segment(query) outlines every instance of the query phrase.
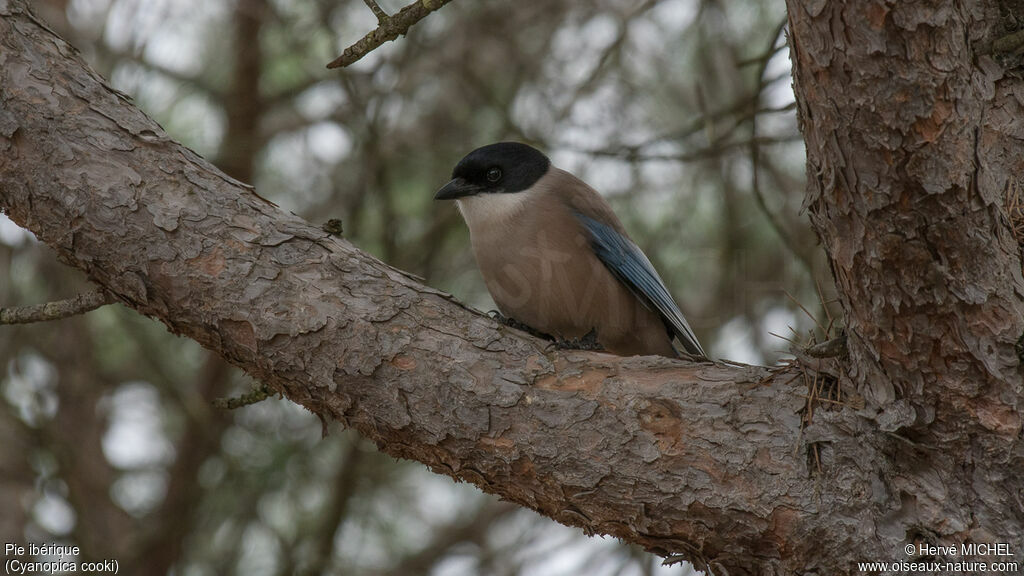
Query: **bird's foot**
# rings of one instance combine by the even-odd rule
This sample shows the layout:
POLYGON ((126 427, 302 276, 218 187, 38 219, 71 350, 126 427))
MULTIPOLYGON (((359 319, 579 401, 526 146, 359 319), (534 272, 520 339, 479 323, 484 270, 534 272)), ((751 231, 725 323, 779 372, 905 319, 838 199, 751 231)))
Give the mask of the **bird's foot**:
POLYGON ((556 349, 564 350, 567 349, 595 351, 603 351, 604 347, 598 342, 596 330, 592 330, 581 338, 571 339, 555 338, 555 345, 556 349))
POLYGON ((556 340, 550 335, 539 331, 510 317, 506 317, 496 310, 491 310, 487 314, 497 321, 509 327, 526 332, 536 337, 548 340, 556 340))
POLYGON ((559 337, 555 337, 549 334, 537 330, 528 325, 518 321, 516 319, 505 316, 496 310, 492 310, 487 313, 490 317, 506 326, 528 333, 536 337, 551 341, 554 348, 560 350, 576 350, 605 351, 604 347, 598 342, 596 331, 592 330, 581 338, 573 339, 567 339, 559 337))

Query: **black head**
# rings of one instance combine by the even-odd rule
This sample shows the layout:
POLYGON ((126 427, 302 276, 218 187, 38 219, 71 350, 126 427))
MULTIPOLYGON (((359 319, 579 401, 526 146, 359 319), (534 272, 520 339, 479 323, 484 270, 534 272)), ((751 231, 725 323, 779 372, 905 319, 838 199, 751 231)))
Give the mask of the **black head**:
POLYGON ((452 199, 479 194, 494 193, 514 193, 529 189, 548 171, 551 162, 543 153, 528 145, 515 142, 500 142, 476 149, 462 159, 454 168, 451 181, 439 190, 435 195, 435 199, 452 199))

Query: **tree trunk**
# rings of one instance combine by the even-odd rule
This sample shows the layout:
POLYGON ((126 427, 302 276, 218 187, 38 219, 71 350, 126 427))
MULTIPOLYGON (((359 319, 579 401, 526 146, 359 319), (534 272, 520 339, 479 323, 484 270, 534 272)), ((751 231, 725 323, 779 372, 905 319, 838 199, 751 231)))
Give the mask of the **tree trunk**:
POLYGON ((1013 348, 1024 329, 1020 254, 1001 206, 1002 189, 1021 167, 1019 83, 973 47, 989 35, 983 17, 944 7, 923 23, 893 7, 872 8, 820 2, 808 8, 790 1, 797 97, 810 152, 808 205, 831 258, 848 317, 851 358, 774 369, 553 350, 546 343, 498 324, 262 199, 179 144, 82 63, 73 50, 29 13, 23 0, 0 0, 0 208, 126 304, 209 348, 323 418, 354 427, 390 455, 408 458, 587 532, 610 534, 660 553, 676 553, 718 574, 853 573, 858 561, 910 561, 905 545, 1003 541, 1021 562, 1024 486, 1019 470, 1021 363, 1013 348))
POLYGON ((993 51, 993 42, 1013 24, 1007 1, 952 6, 944 2, 906 3, 807 3, 788 1, 795 89, 808 152, 808 191, 805 204, 828 252, 847 321, 850 343, 849 373, 862 387, 878 427, 912 442, 895 452, 887 471, 883 512, 902 519, 887 526, 935 533, 945 542, 1019 540, 1022 502, 1021 467, 1021 339, 1024 332, 1024 282, 1021 275, 1021 237, 1014 237, 1006 202, 1021 190, 1024 167, 1024 89, 1022 60, 993 51))

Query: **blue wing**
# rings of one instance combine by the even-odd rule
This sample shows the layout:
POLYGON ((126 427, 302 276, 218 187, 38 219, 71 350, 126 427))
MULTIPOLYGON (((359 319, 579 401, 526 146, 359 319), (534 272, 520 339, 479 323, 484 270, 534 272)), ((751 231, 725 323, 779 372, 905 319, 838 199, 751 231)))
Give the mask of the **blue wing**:
POLYGON ((669 331, 677 336, 686 352, 693 355, 706 356, 695 335, 648 258, 630 239, 609 226, 577 212, 576 215, 590 234, 592 247, 603 264, 649 308, 658 312, 669 331))

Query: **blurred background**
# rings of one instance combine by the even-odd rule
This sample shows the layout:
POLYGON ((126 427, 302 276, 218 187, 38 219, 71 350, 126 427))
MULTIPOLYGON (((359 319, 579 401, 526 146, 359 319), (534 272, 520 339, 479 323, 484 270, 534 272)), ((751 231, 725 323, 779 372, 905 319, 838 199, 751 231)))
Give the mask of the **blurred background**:
MULTIPOLYGON (((36 13, 82 52, 87 61, 175 137, 277 204, 316 223, 339 217, 346 237, 361 248, 484 311, 494 308, 473 261, 467 232, 453 204, 431 202, 459 158, 477 146, 508 138, 533 144, 604 194, 662 275, 711 356, 769 365, 783 359, 790 344, 828 327, 831 278, 816 239, 800 209, 804 188, 804 150, 796 125, 781 2, 690 0, 456 0, 414 27, 408 37, 389 43, 347 69, 328 71, 323 66, 377 24, 362 0, 34 0, 36 13)), ((350 574, 359 575, 675 575, 692 573, 689 565, 662 567, 660 558, 607 538, 591 537, 431 473, 418 463, 393 460, 335 424, 324 440, 317 419, 288 401, 273 399, 235 411, 215 410, 210 400, 243 392, 254 383, 203 349, 121 306, 109 306, 83 316, 44 324, 0 328, 0 542, 65 542, 82 546, 82 561, 117 558, 123 574, 228 575, 350 574)), ((33 304, 72 296, 91 287, 81 273, 62 265, 30 234, 0 216, 0 307, 33 304)), ((379 0, 384 10, 395 13, 407 0, 379 0)))

